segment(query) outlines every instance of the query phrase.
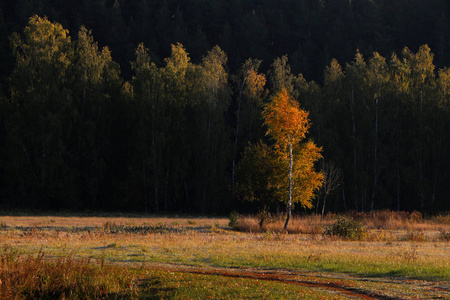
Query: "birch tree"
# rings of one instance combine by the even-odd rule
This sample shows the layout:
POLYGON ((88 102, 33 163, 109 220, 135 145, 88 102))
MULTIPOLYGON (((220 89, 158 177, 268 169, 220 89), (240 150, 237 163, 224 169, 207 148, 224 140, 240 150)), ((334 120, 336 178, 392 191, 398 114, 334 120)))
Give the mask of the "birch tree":
POLYGON ((287 215, 284 230, 286 230, 291 216, 293 203, 298 202, 305 207, 312 207, 311 201, 315 191, 321 186, 323 179, 323 175, 314 170, 314 163, 321 157, 320 150, 312 141, 304 142, 308 130, 310 126, 308 119, 308 113, 300 108, 298 102, 292 99, 286 90, 283 89, 273 96, 271 100, 265 107, 263 112, 264 124, 268 126, 267 135, 271 136, 275 142, 274 146, 278 155, 288 162, 288 180, 287 215))

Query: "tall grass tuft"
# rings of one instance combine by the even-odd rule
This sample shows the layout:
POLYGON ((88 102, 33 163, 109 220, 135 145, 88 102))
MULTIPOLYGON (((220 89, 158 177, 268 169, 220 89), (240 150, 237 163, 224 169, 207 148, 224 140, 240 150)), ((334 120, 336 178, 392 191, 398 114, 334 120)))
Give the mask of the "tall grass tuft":
POLYGON ((76 259, 71 255, 53 260, 47 260, 42 253, 32 256, 24 257, 11 252, 1 255, 0 276, 0 299, 103 299, 107 298, 112 299, 130 298, 134 296, 133 285, 133 278, 130 272, 122 268, 106 265, 101 262, 94 262, 89 259, 76 259))

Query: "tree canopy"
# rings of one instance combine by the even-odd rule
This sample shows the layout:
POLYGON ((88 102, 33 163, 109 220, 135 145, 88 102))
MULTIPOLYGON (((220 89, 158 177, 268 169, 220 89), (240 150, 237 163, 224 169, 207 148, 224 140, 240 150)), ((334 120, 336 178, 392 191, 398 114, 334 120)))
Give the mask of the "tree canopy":
MULTIPOLYGON (((195 43, 187 40, 191 33, 185 22, 193 11, 183 3, 175 10, 172 1, 165 1, 157 8, 159 18, 144 18, 145 13, 155 9, 153 2, 141 1, 143 9, 139 18, 132 18, 136 3, 117 1, 117 6, 105 1, 67 2, 67 7, 54 0, 49 17, 35 15, 27 16, 28 12, 51 7, 48 1, 1 2, 4 18, 0 18, 0 29, 7 33, 11 28, 10 42, 0 41, 5 58, 2 62, 2 89, 0 95, 0 208, 4 209, 75 210, 118 210, 183 213, 226 213, 232 210, 255 211, 255 206, 234 196, 244 187, 237 181, 248 165, 268 176, 263 182, 255 172, 249 171, 250 180, 260 180, 249 194, 267 203, 268 209, 289 208, 289 190, 292 202, 301 203, 295 209, 319 205, 314 193, 322 176, 312 168, 319 159, 318 166, 334 162, 343 179, 335 193, 327 196, 328 211, 391 209, 400 210, 418 210, 431 213, 450 210, 448 199, 450 172, 445 167, 450 161, 449 73, 441 48, 433 44, 413 45, 406 43, 387 54, 381 43, 371 51, 353 49, 349 60, 329 53, 323 57, 327 66, 320 70, 323 80, 312 81, 308 73, 299 73, 298 65, 319 64, 306 54, 308 44, 313 43, 314 34, 303 39, 298 53, 290 55, 286 37, 271 34, 266 25, 273 21, 269 1, 265 1, 249 10, 251 2, 233 1, 229 4, 238 16, 247 16, 243 23, 225 18, 228 7, 219 1, 206 5, 214 17, 222 14, 223 28, 216 23, 217 28, 197 27, 195 43), (262 36, 251 37, 252 47, 244 43, 232 29, 243 25, 261 29, 262 36), (79 10, 64 21, 63 14, 71 5, 79 10), (24 14, 14 21, 4 13, 15 10, 24 14), (169 36, 155 29, 167 27, 175 31, 169 36), (210 42, 211 33, 221 32, 216 44, 210 42), (143 28, 130 32, 131 20, 143 28), (269 48, 285 52, 273 57, 269 48), (127 42, 132 35, 142 43, 127 42), (102 14, 102 26, 93 19, 102 14), (248 55, 260 50, 266 55, 248 55), (148 35, 152 27, 156 34, 148 35)), ((311 7, 321 14, 339 13, 344 16, 362 6, 378 5, 387 9, 382 1, 368 1, 364 4, 317 1, 285 1, 281 6, 291 5, 292 13, 311 7)), ((289 37, 295 17, 278 24, 289 37)), ((345 17, 326 21, 340 26, 333 28, 343 34, 345 17)), ((324 40, 337 45, 334 34, 324 40)), ((434 9, 439 1, 431 1, 429 6, 434 9)))

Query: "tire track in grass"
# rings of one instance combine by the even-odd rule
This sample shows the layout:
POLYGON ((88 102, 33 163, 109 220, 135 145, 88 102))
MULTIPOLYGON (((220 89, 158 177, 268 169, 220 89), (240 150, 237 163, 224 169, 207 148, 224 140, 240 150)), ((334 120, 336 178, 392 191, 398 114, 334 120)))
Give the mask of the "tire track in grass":
MULTIPOLYGON (((337 273, 303 272, 299 270, 277 269, 264 269, 221 267, 204 267, 184 264, 162 263, 140 261, 142 262, 105 259, 99 259, 91 257, 91 259, 100 263, 137 268, 169 272, 186 273, 202 275, 221 276, 235 278, 239 278, 271 281, 289 284, 294 284, 306 287, 323 289, 327 291, 333 291, 344 295, 353 298, 386 300, 397 299, 450 299, 450 288, 445 285, 440 286, 432 282, 417 280, 412 281, 382 277, 378 280, 374 278, 362 277, 350 277, 344 274, 337 273), (383 294, 375 286, 370 289, 354 287, 365 282, 370 282, 382 284, 390 284, 405 288, 411 291, 419 289, 424 289, 436 294, 427 296, 422 298, 421 295, 405 296, 396 295, 394 296, 383 294), (309 279, 301 279, 298 277, 304 277, 309 279)), ((60 258, 60 256, 45 256, 45 259, 54 260, 60 258)), ((389 289, 387 291, 392 293, 393 291, 389 289)))
MULTIPOLYGON (((241 269, 229 268, 211 268, 197 267, 185 265, 161 264, 147 264, 143 266, 146 268, 162 271, 185 273, 204 275, 222 276, 236 278, 240 278, 261 280, 272 281, 290 284, 294 284, 311 288, 322 288, 326 290, 332 290, 348 296, 356 297, 364 299, 377 299, 381 300, 402 299, 402 298, 385 295, 376 292, 353 287, 350 286, 339 280, 335 282, 330 282, 307 280, 302 280, 294 277, 304 276, 304 274, 292 272, 286 273, 286 271, 274 270, 241 269)), ((313 274, 307 276, 314 278, 313 274)))

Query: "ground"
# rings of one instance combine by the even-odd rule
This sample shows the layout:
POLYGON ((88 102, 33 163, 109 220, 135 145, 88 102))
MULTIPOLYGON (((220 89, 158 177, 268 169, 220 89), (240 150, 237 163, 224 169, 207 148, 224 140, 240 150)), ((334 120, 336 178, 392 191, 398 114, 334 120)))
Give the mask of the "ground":
MULTIPOLYGON (((448 224, 425 225, 412 224, 407 228, 383 229, 369 229, 369 233, 364 240, 354 241, 325 236, 321 233, 328 223, 319 223, 305 232, 291 233, 278 232, 274 229, 258 232, 241 232, 230 229, 227 218, 170 218, 133 216, 107 216, 102 217, 74 216, 0 216, 0 240, 2 260, 2 279, 12 268, 4 263, 9 256, 18 261, 27 261, 30 266, 38 260, 47 263, 53 262, 67 269, 67 264, 78 260, 100 268, 111 267, 125 271, 131 282, 122 286, 111 285, 111 291, 105 293, 111 297, 146 298, 203 299, 209 297, 217 299, 235 298, 300 299, 450 299, 450 242, 446 235, 450 228, 448 224)), ((293 228, 303 228, 298 220, 293 220, 293 228)), ((25 286, 18 289, 26 295, 25 286)), ((310 219, 305 222, 310 225, 314 222, 310 219)))

